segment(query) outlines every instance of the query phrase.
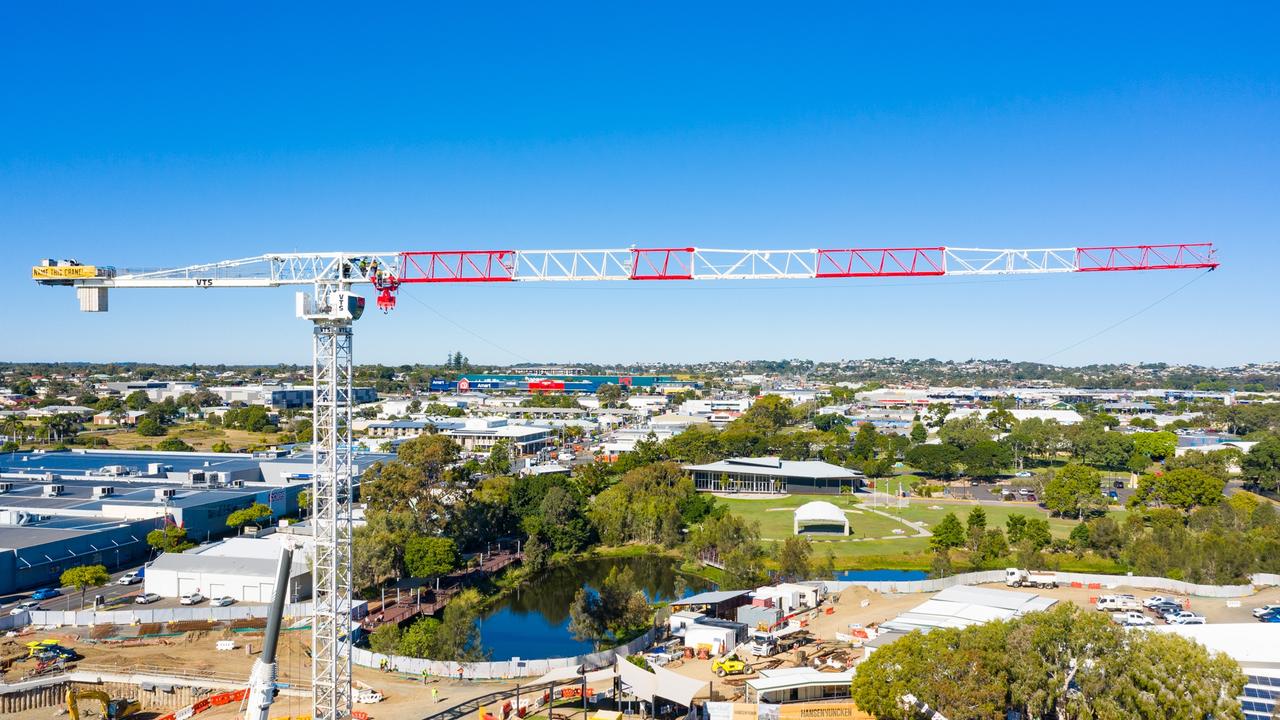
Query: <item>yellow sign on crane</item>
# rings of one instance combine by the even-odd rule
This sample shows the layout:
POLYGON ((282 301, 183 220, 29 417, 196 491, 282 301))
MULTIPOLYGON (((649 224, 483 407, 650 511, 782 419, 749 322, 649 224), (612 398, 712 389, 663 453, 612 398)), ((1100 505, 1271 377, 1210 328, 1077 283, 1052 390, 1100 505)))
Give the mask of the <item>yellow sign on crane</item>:
POLYGON ((61 280, 90 279, 98 276, 98 270, 97 266, 81 265, 40 265, 32 267, 32 279, 37 280, 61 280))

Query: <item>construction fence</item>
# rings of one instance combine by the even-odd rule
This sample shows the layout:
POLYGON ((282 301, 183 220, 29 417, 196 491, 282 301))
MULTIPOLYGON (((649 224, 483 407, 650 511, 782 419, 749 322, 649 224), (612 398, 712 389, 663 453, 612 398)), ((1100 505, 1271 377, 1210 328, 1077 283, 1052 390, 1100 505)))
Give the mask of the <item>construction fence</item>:
MULTIPOLYGON (((228 621, 266 617, 270 609, 269 605, 234 605, 223 607, 214 607, 206 605, 177 608, 135 609, 105 611, 83 610, 78 611, 30 610, 15 616, 5 616, 5 620, 16 622, 10 628, 28 624, 40 626, 90 626, 111 624, 120 625, 190 621, 228 621)), ((283 610, 284 618, 310 619, 313 605, 309 602, 288 603, 283 610)), ((357 600, 352 607, 352 618, 358 620, 367 615, 367 603, 357 600)), ((0 629, 6 627, 0 622, 0 629)))
POLYGON ((520 659, 498 662, 459 663, 381 654, 357 647, 352 649, 352 662, 357 665, 373 668, 383 668, 385 663, 386 670, 419 676, 425 674, 430 676, 480 680, 493 680, 528 677, 539 677, 552 670, 567 667, 579 667, 594 668, 610 665, 615 661, 617 652, 630 655, 648 648, 657 640, 664 628, 653 628, 643 635, 622 646, 574 657, 528 660, 520 659))
MULTIPOLYGON (((1111 575, 1065 572, 1056 572, 1059 584, 1063 585, 1078 584, 1084 587, 1096 586, 1100 588, 1121 586, 1154 590, 1201 597, 1230 598, 1251 596, 1255 591, 1255 586, 1280 585, 1280 575, 1268 574, 1258 574, 1251 576, 1251 584, 1218 586, 1197 584, 1159 577, 1124 575, 1111 575)), ((937 592, 949 587, 1004 582, 1005 570, 992 570, 960 574, 942 578, 913 581, 827 581, 828 589, 837 592, 853 585, 867 588, 881 593, 898 594, 929 593, 937 592)))

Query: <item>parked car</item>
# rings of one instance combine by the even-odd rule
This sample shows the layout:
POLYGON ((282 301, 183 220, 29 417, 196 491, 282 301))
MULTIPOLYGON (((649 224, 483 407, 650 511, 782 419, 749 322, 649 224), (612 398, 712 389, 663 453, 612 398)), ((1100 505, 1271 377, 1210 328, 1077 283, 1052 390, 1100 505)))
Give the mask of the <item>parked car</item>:
POLYGON ((1138 611, 1124 611, 1115 614, 1112 621, 1124 626, 1152 626, 1156 622, 1151 618, 1138 611))
POLYGON ((199 592, 192 592, 181 596, 180 601, 180 605, 194 605, 204 601, 205 597, 199 592))
POLYGON ((1254 609, 1252 612, 1255 617, 1260 618, 1266 615, 1280 611, 1280 604, 1268 604, 1254 609))
POLYGON ((1115 490, 1109 490, 1107 493, 1107 497, 1113 500, 1119 500, 1118 492, 1115 490))
POLYGON ((1204 616, 1188 611, 1183 611, 1165 618, 1168 624, 1184 625, 1195 624, 1205 624, 1206 620, 1204 616))
POLYGON ((160 600, 161 596, 155 593, 142 593, 135 598, 134 603, 137 604, 148 604, 156 602, 160 600))
POLYGON ((61 594, 60 590, 53 588, 41 588, 32 593, 31 598, 33 600, 44 600, 54 598, 60 596, 61 594))
POLYGON ((1115 480, 1113 483, 1113 488, 1117 489, 1123 489, 1125 486, 1125 482, 1122 480, 1115 480))
POLYGON ((1029 478, 1033 476, 1033 473, 1029 471, 1022 471, 1015 473, 1015 477, 1020 478, 1029 478))
POLYGON ((119 585, 131 585, 143 582, 143 576, 138 571, 130 571, 119 578, 115 583, 119 585))
POLYGON ((1267 623, 1280 623, 1280 608, 1277 611, 1260 616, 1259 621, 1267 623))
POLYGON ((1165 602, 1159 603, 1148 608, 1155 614, 1162 617, 1185 610, 1181 604, 1174 602, 1165 602))
POLYGON ((1150 609, 1154 608, 1156 605, 1168 603, 1175 603, 1176 601, 1172 598, 1159 595, 1146 598, 1142 601, 1145 608, 1150 609))
POLYGON ((33 600, 25 600, 14 606, 10 611, 9 615, 17 615, 25 611, 38 609, 41 601, 33 600))
POLYGON ((232 605, 236 602, 235 598, 228 596, 222 596, 210 600, 210 604, 215 607, 223 607, 232 605))

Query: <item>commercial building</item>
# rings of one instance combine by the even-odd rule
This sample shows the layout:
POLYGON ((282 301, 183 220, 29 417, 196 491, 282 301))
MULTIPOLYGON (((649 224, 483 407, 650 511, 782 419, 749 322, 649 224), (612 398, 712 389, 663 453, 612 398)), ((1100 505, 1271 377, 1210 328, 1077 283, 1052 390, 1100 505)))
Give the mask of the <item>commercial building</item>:
MULTIPOLYGON (((281 543, 269 536, 264 538, 235 537, 180 553, 164 553, 145 569, 145 591, 172 598, 197 591, 209 598, 229 596, 240 602, 253 603, 270 603, 275 591, 277 569, 281 543)), ((303 552, 294 552, 286 598, 287 603, 310 599, 312 578, 309 559, 303 552)))
POLYGON ((697 490, 734 493, 795 493, 838 494, 846 490, 855 492, 860 486, 862 473, 821 461, 789 461, 774 457, 732 458, 708 464, 683 466, 685 470, 691 473, 697 490))
POLYGON ((103 383, 100 387, 105 390, 126 397, 135 392, 142 391, 151 402, 159 403, 169 399, 176 399, 182 395, 194 393, 200 389, 200 385, 196 382, 184 381, 140 380, 136 381, 114 382, 103 383))
MULTIPOLYGON (((233 512, 260 502, 271 508, 274 518, 298 513, 298 494, 310 485, 310 456, 258 455, 76 450, 0 454, 0 593, 56 584, 63 570, 77 565, 102 564, 110 568, 128 566, 150 557, 151 549, 145 542, 146 533, 170 523, 186 528, 189 538, 200 543, 232 533, 225 520, 233 512)), ((374 461, 389 459, 387 455, 360 454, 354 463, 357 475, 374 461)))
POLYGON ((367 427, 368 436, 382 438, 396 438, 413 437, 429 431, 433 427, 432 423, 426 421, 404 420, 372 422, 367 427))
POLYGON ((433 378, 429 386, 431 392, 454 392, 465 393, 477 390, 501 390, 543 393, 595 393, 601 385, 611 384, 637 389, 656 390, 663 385, 676 382, 675 378, 664 376, 618 375, 588 375, 573 373, 482 374, 466 374, 456 380, 433 378))
POLYGON ((505 418, 485 417, 476 417, 466 419, 455 427, 442 427, 441 434, 454 439, 465 451, 478 452, 487 452, 499 441, 507 441, 515 454, 521 455, 535 453, 549 445, 551 432, 548 428, 525 425, 510 425, 505 418))
MULTIPOLYGON (((277 385, 257 385, 220 386, 208 388, 211 392, 217 395, 228 405, 238 402, 248 405, 260 405, 277 409, 288 409, 311 408, 313 401, 313 389, 309 386, 277 385)), ((369 387, 354 387, 351 392, 351 402, 356 405, 376 402, 378 398, 376 389, 369 387)))

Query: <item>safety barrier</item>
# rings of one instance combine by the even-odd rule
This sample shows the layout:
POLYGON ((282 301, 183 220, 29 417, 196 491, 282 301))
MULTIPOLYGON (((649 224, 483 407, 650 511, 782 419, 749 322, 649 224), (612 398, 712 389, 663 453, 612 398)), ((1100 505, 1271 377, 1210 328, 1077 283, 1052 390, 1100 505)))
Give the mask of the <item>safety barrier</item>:
POLYGON ((357 665, 373 668, 382 668, 385 661, 388 670, 409 674, 483 680, 529 677, 539 677, 554 669, 579 666, 596 667, 612 664, 617 653, 632 654, 649 647, 659 635, 661 628, 654 628, 623 646, 575 657, 493 662, 459 663, 381 654, 355 647, 352 652, 352 662, 357 665))
MULTIPOLYGON (((1205 585, 1158 577, 1123 575, 1109 575, 1067 572, 1056 572, 1060 586, 1077 583, 1082 586, 1097 585, 1102 587, 1117 586, 1156 590, 1195 596, 1225 598, 1251 596, 1255 591, 1255 586, 1280 585, 1280 576, 1268 574, 1258 574, 1251 576, 1251 585, 1205 585)), ((960 574, 942 578, 914 581, 826 581, 827 588, 836 592, 855 585, 881 593, 894 594, 934 593, 957 585, 972 585, 1003 582, 1005 578, 1004 569, 960 574)))
MULTIPOLYGON (((266 617, 270 608, 265 605, 235 605, 224 607, 213 607, 206 604, 201 606, 149 609, 142 607, 136 609, 105 611, 84 610, 78 611, 38 610, 27 611, 26 620, 13 627, 27 624, 61 626, 88 626, 108 624, 123 625, 188 621, 226 621, 266 617)), ((309 617, 312 612, 312 604, 308 602, 286 604, 283 615, 287 617, 309 617)), ((352 609, 352 619, 362 619, 367 613, 367 602, 357 600, 352 609)), ((22 615, 5 617, 21 619, 22 615)))

